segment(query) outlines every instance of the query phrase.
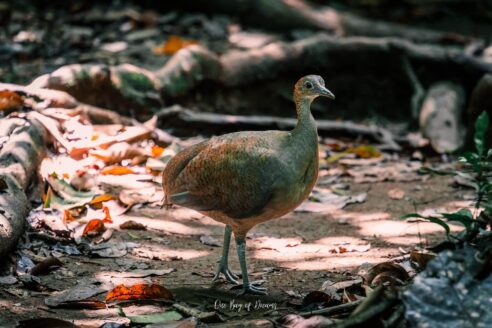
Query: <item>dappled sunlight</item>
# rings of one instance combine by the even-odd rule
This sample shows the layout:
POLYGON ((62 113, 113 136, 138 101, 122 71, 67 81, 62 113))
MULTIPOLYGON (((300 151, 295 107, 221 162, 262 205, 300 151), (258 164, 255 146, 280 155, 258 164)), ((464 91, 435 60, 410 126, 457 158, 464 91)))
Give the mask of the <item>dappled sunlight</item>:
POLYGON ((343 245, 349 243, 354 245, 361 244, 367 244, 367 241, 361 240, 363 239, 353 237, 345 236, 333 236, 329 237, 324 237, 314 242, 315 244, 319 244, 332 246, 343 245))
POLYGON ((133 216, 125 215, 114 219, 115 224, 118 225, 124 222, 129 220, 133 220, 138 222, 144 225, 149 229, 153 229, 166 232, 171 233, 186 235, 198 235, 210 233, 208 229, 204 227, 191 227, 182 223, 166 220, 157 220, 153 218, 148 218, 140 216, 133 216))
POLYGON ((338 219, 351 219, 355 221, 362 222, 373 221, 386 220, 391 218, 391 217, 390 213, 386 212, 378 212, 366 213, 356 212, 342 211, 338 211, 341 213, 334 216, 338 219))
POLYGON ((342 270, 349 270, 359 266, 364 263, 372 263, 374 264, 386 261, 380 256, 369 256, 361 254, 353 255, 355 254, 343 254, 341 255, 336 255, 328 256, 318 259, 307 259, 298 261, 284 262, 280 262, 279 265, 285 268, 290 269, 309 271, 319 271, 342 270))
POLYGON ((188 260, 206 256, 207 256, 211 253, 208 251, 192 249, 177 249, 169 247, 159 244, 154 244, 150 245, 143 245, 132 250, 132 254, 133 254, 139 257, 160 260, 188 260))
MULTIPOLYGON (((404 220, 397 221, 393 220, 381 220, 376 222, 355 222, 354 224, 358 226, 362 235, 384 237, 396 237, 406 235, 415 235, 422 234, 439 233, 443 233, 443 228, 436 224, 429 222, 408 222, 404 220)), ((450 228, 454 231, 460 231, 459 227, 453 226, 450 228)))

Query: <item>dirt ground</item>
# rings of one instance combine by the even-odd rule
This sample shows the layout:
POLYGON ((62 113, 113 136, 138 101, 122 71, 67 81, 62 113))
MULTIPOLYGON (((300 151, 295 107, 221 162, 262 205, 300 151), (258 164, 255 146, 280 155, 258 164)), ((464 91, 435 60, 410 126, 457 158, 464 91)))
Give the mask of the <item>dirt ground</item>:
MULTIPOLYGON (((31 291, 18 284, 0 287, 0 327, 14 327, 17 320, 41 317, 54 317, 68 319, 76 324, 97 327, 106 322, 129 322, 126 318, 118 316, 116 307, 95 310, 79 309, 51 309, 44 304, 44 298, 55 293, 76 286, 99 288, 101 292, 96 298, 103 299, 109 287, 123 283, 155 282, 170 288, 177 300, 222 314, 229 321, 270 319, 292 311, 295 301, 310 291, 317 290, 328 280, 336 282, 354 279, 361 268, 403 256, 414 247, 432 245, 445 238, 442 228, 432 223, 406 221, 399 218, 404 213, 429 210, 434 211, 452 210, 469 205, 465 191, 451 187, 453 180, 447 177, 426 177, 419 182, 381 182, 356 184, 345 178, 351 193, 367 192, 367 198, 363 203, 351 205, 330 213, 292 213, 282 218, 259 225, 250 232, 248 242, 248 266, 253 279, 269 289, 269 296, 238 296, 239 290, 222 281, 214 285, 211 282, 222 248, 204 245, 199 239, 206 235, 222 241, 223 225, 185 208, 163 209, 144 207, 132 211, 115 219, 114 227, 130 219, 147 225, 146 231, 116 230, 111 239, 114 243, 132 242, 136 244, 125 256, 112 258, 58 255, 64 266, 42 277, 41 285, 48 286, 51 291, 31 291), (121 273, 136 269, 175 269, 171 274, 142 278, 121 278, 121 273), (230 309, 230 301, 239 303, 253 300, 276 306, 258 309, 230 309), (393 199, 388 196, 388 190, 400 189, 404 191, 403 199, 393 199), (220 303, 228 304, 223 308, 218 308, 220 303)), ((168 304, 146 302, 122 304, 127 315, 145 314, 164 311, 168 304)), ((229 262, 232 270, 238 270, 238 262, 233 245, 229 262)), ((270 325, 268 321, 254 321, 253 326, 270 325)))

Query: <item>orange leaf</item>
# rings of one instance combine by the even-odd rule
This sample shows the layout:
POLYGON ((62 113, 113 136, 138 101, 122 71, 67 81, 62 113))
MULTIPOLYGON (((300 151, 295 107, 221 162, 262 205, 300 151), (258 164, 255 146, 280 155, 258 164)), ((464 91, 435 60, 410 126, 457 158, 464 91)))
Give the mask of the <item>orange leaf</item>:
POLYGON ((100 234, 105 230, 105 226, 103 221, 99 219, 91 219, 87 224, 83 232, 83 236, 92 236, 100 234))
POLYGON ((113 223, 113 221, 111 217, 110 212, 108 207, 104 206, 103 208, 104 214, 105 212, 105 217, 102 221, 106 223, 113 223))
POLYGON ((13 91, 5 90, 1 91, 0 92, 0 111, 9 110, 17 110, 21 108, 24 102, 23 97, 21 96, 17 93, 13 91))
POLYGON ((163 153, 164 149, 164 148, 156 145, 152 147, 151 151, 152 157, 156 158, 160 156, 163 153))
POLYGON ((381 153, 375 148, 371 146, 367 145, 361 145, 356 147, 352 147, 347 150, 347 152, 356 154, 358 157, 363 158, 376 158, 381 156, 381 153))
POLYGON ((104 194, 94 197, 89 203, 89 205, 96 205, 96 206, 104 202, 117 199, 115 196, 108 194, 104 194))
POLYGON ((109 291, 106 297, 106 302, 112 301, 127 300, 157 299, 163 299, 172 300, 174 299, 172 293, 166 288, 160 285, 154 284, 137 284, 129 287, 127 287, 124 285, 120 285, 116 286, 113 290, 109 291))
POLYGON ((193 40, 187 40, 175 35, 171 35, 166 42, 165 42, 159 46, 154 48, 153 50, 154 54, 159 55, 171 55, 175 53, 181 49, 194 44, 199 44, 197 41, 193 40))
POLYGON ((71 214, 69 210, 65 209, 67 210, 64 210, 64 218, 63 218, 65 223, 67 222, 71 222, 75 221, 75 219, 72 214, 71 214))
POLYGON ((135 172, 131 169, 127 167, 119 166, 109 166, 111 167, 107 167, 101 170, 101 174, 106 175, 118 175, 135 174, 135 172))

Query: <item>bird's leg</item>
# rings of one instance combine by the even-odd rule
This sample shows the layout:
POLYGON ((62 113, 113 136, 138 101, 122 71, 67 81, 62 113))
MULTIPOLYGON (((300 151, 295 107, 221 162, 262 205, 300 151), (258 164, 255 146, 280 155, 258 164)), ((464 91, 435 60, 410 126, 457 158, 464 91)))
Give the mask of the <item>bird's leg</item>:
POLYGON ((257 287, 250 283, 247 270, 246 257, 246 243, 244 238, 239 238, 238 239, 236 235, 236 240, 237 250, 241 271, 242 274, 243 284, 242 294, 250 293, 260 295, 266 295, 266 288, 257 287))
POLYGON ((228 265, 228 258, 230 245, 231 233, 231 229, 229 225, 226 225, 224 235, 223 247, 223 251, 217 272, 213 279, 213 283, 219 279, 221 273, 223 273, 227 281, 234 284, 238 284, 237 280, 239 277, 229 270, 228 265))

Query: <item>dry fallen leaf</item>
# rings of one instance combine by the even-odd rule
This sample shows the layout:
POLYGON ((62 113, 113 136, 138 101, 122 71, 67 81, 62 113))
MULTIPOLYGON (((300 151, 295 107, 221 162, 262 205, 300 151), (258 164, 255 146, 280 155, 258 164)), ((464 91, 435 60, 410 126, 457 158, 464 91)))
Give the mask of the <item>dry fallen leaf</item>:
POLYGON ((104 175, 120 175, 135 174, 135 173, 131 168, 120 166, 110 166, 101 170, 101 174, 104 175))
POLYGON ((39 263, 34 267, 31 269, 30 274, 35 276, 49 273, 50 271, 63 265, 61 261, 59 259, 52 257, 51 257, 39 263))
POLYGON ((423 250, 422 251, 416 250, 412 250, 410 254, 410 256, 411 260, 417 263, 422 270, 426 268, 428 262, 436 257, 435 253, 423 250))
POLYGON ((363 158, 374 158, 379 157, 382 155, 381 154, 375 147, 367 145, 360 145, 360 146, 348 148, 346 152, 356 154, 358 157, 363 158))
POLYGON ((109 291, 106 297, 106 302, 114 301, 129 300, 157 299, 174 300, 172 293, 166 288, 160 285, 156 284, 137 284, 129 287, 127 287, 124 285, 120 285, 116 286, 113 290, 109 291))
POLYGON ((142 224, 132 220, 129 220, 119 225, 120 229, 137 230, 146 230, 146 226, 142 224))
POLYGON ((107 164, 115 164, 120 162, 125 159, 136 158, 134 157, 145 156, 145 152, 139 148, 131 145, 125 142, 122 142, 111 145, 108 149, 101 149, 91 150, 89 154, 92 156, 102 160, 107 164))
POLYGON ((392 199, 398 200, 403 199, 405 195, 405 191, 400 188, 395 188, 390 190, 389 190, 387 194, 392 199))
POLYGON ((389 283, 392 285, 402 285, 410 279, 408 272, 400 265, 395 263, 389 262, 384 262, 376 265, 369 269, 364 279, 368 285, 379 285, 389 283))
POLYGON ((101 234, 105 229, 105 226, 103 221, 99 219, 92 219, 87 223, 86 227, 85 227, 82 235, 85 236, 93 236, 101 234))
POLYGON ((194 40, 187 40, 175 35, 171 35, 166 42, 157 47, 153 48, 153 53, 157 55, 171 55, 175 53, 181 49, 194 44, 198 44, 200 43, 194 40))
POLYGON ((13 91, 6 90, 2 90, 1 92, 0 90, 0 111, 11 110, 18 110, 22 108, 24 101, 22 96, 21 96, 17 93, 13 91))

